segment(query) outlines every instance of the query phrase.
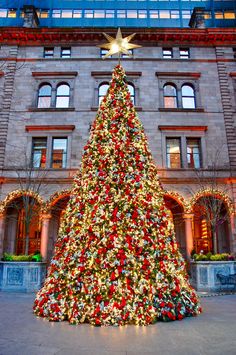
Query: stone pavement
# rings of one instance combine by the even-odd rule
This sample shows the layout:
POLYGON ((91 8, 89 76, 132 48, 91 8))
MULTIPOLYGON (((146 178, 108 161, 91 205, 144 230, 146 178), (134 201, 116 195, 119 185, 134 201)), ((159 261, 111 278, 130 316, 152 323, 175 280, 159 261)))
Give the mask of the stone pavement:
POLYGON ((166 323, 160 322, 148 327, 129 326, 121 327, 95 327, 87 325, 72 326, 66 322, 56 323, 35 317, 32 313, 34 294, 5 293, 0 291, 0 355, 7 355, 133 355, 236 355, 236 295, 230 295, 200 298, 205 313, 195 318, 188 318, 181 321, 166 323))

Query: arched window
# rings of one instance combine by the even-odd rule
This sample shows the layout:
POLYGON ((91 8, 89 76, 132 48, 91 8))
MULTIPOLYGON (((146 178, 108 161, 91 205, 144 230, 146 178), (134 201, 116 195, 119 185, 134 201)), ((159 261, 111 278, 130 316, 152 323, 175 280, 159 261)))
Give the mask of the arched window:
POLYGON ((61 84, 57 87, 56 96, 56 107, 59 108, 65 108, 69 107, 70 91, 70 86, 67 84, 63 84, 65 83, 61 84))
POLYGON ((166 84, 164 87, 164 107, 167 108, 177 108, 177 94, 176 87, 172 84, 166 84))
POLYGON ((101 102, 106 94, 109 87, 109 84, 107 83, 103 83, 99 86, 98 93, 98 103, 100 106, 101 102))
POLYGON ((49 108, 51 105, 51 98, 52 90, 51 85, 48 84, 44 84, 40 86, 38 94, 38 103, 37 107, 40 108, 49 108))
POLYGON ((182 87, 181 91, 182 97, 182 107, 185 108, 193 109, 196 108, 195 95, 195 93, 193 87, 187 84, 184 84, 182 87))
POLYGON ((135 88, 133 84, 129 83, 128 82, 128 87, 130 94, 131 99, 133 103, 134 105, 135 103, 135 88))

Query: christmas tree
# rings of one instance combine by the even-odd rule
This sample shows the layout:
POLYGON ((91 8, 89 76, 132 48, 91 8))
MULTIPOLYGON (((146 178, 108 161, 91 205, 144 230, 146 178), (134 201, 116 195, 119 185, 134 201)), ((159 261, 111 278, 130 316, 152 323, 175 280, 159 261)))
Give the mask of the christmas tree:
POLYGON ((121 65, 116 65, 108 91, 101 104, 91 131, 88 142, 85 147, 80 170, 75 178, 71 197, 59 233, 54 255, 44 285, 37 295, 34 306, 34 313, 53 321, 67 320, 74 324, 86 322, 96 325, 116 325, 133 324, 146 325, 159 320, 174 320, 199 314, 201 310, 196 293, 189 284, 184 261, 177 247, 172 222, 163 200, 163 190, 158 178, 158 172, 149 150, 143 127, 135 111, 125 79, 125 73, 121 65))

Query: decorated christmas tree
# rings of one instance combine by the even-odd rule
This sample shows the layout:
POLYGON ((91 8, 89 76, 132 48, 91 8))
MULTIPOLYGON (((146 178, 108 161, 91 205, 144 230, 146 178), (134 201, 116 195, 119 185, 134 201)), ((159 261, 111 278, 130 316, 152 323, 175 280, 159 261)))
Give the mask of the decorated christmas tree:
POLYGON ((135 111, 125 79, 125 73, 121 65, 116 65, 108 91, 101 104, 91 131, 88 142, 85 147, 80 170, 75 178, 71 197, 59 233, 54 255, 44 285, 37 295, 34 306, 34 313, 53 321, 67 320, 74 324, 86 322, 96 325, 116 325, 133 324, 146 325, 160 320, 169 321, 199 314, 201 310, 196 294, 189 283, 184 261, 178 249, 175 238, 173 225, 163 199, 163 190, 159 181, 157 168, 154 163, 149 149, 143 127, 135 111))

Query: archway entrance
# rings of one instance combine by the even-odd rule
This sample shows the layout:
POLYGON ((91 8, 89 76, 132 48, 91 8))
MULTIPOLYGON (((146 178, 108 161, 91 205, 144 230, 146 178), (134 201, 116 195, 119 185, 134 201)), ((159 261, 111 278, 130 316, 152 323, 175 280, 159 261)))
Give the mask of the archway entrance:
POLYGON ((193 208, 194 216, 194 248, 196 251, 196 253, 204 252, 205 253, 217 251, 215 252, 219 253, 230 253, 230 230, 229 225, 230 217, 226 206, 224 202, 218 198, 213 196, 207 196, 207 198, 203 196, 198 199, 193 208), (211 219, 215 217, 214 225, 216 226, 215 231, 215 237, 214 234, 214 229, 212 226, 211 219))
POLYGON ((48 251, 47 257, 48 261, 50 261, 53 255, 54 248, 58 235, 58 233, 61 221, 65 212, 66 207, 68 203, 70 196, 68 195, 69 196, 64 196, 56 201, 51 208, 51 217, 49 230, 48 251))
POLYGON ((11 201, 6 209, 6 223, 5 228, 3 248, 3 252, 19 255, 24 254, 32 254, 40 249, 40 239, 41 235, 40 228, 41 230, 39 219, 40 207, 37 201, 32 197, 28 197, 28 205, 23 200, 24 197, 21 196, 11 201))
POLYGON ((180 250, 183 256, 186 258, 186 244, 185 229, 185 225, 184 221, 183 216, 184 211, 182 206, 174 199, 167 195, 164 198, 164 199, 166 206, 171 213, 172 219, 173 221, 176 238, 180 250))

